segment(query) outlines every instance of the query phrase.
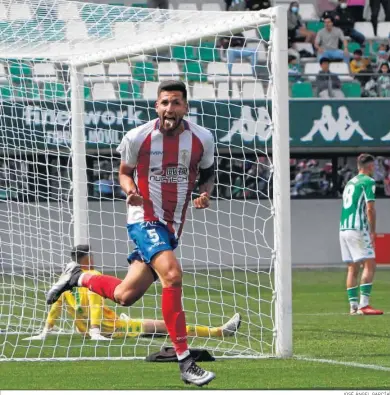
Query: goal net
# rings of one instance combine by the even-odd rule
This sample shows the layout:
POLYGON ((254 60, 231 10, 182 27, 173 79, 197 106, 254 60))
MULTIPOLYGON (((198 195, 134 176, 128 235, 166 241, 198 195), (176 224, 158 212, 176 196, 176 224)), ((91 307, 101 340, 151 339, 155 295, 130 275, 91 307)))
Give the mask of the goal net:
MULTIPOLYGON (((3 0, 0 4, 0 151, 0 360, 107 358, 140 358, 171 342, 162 334, 143 336, 118 336, 107 342, 96 342, 77 330, 65 304, 59 308, 54 330, 44 340, 24 340, 43 330, 49 310, 45 303, 45 294, 70 258, 70 250, 75 244, 90 243, 97 270, 123 279, 128 268, 127 256, 134 246, 128 240, 124 197, 118 182, 119 156, 116 149, 125 132, 157 117, 154 108, 159 81, 178 78, 187 84, 189 105, 188 119, 211 130, 215 136, 216 183, 210 210, 194 210, 190 205, 182 239, 177 254, 184 271, 183 302, 188 325, 220 326, 236 313, 242 316, 241 326, 233 336, 189 337, 189 347, 204 347, 219 356, 291 356, 291 278, 289 188, 289 157, 286 12, 278 7, 260 12, 232 12, 148 9, 57 0, 3 0)), ((128 308, 105 302, 119 316, 122 312, 135 319, 161 319, 160 296, 162 287, 157 281, 140 301, 128 308)), ((89 306, 75 306, 88 312, 89 306)))

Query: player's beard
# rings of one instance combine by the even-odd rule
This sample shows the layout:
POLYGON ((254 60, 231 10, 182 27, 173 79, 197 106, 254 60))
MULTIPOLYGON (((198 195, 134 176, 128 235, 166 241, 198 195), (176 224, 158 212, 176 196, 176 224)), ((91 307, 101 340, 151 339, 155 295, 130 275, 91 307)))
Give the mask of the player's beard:
POLYGON ((162 132, 168 135, 173 135, 180 126, 183 118, 174 118, 168 119, 164 116, 163 115, 160 119, 160 124, 161 124, 160 128, 162 132))

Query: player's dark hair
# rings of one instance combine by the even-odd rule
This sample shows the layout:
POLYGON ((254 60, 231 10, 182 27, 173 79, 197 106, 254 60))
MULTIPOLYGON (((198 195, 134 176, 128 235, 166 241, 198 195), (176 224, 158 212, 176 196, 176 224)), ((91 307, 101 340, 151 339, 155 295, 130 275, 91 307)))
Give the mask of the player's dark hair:
POLYGON ((187 99, 187 90, 186 86, 182 81, 176 80, 168 80, 161 82, 158 88, 158 93, 157 91, 158 97, 159 97, 162 91, 178 91, 182 92, 183 97, 186 101, 187 99))
POLYGON ((81 245, 81 244, 74 247, 73 248, 71 252, 71 257, 73 261, 78 262, 79 262, 79 260, 90 253, 90 246, 86 244, 85 245, 81 245))
POLYGON ((359 155, 357 159, 357 163, 359 168, 363 167, 366 165, 375 161, 375 158, 371 155, 366 153, 362 153, 364 154, 359 155))

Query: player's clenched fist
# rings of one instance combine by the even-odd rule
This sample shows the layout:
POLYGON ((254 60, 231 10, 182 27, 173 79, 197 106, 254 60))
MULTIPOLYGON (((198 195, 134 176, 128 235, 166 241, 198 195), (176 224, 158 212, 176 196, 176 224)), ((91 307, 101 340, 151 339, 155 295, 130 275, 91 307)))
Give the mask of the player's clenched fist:
POLYGON ((210 198, 207 192, 203 192, 198 198, 194 199, 193 203, 196 209, 201 209, 208 208, 210 204, 210 202, 209 204, 210 198))
POLYGON ((128 205, 135 206, 142 206, 143 202, 143 199, 141 195, 140 195, 136 192, 131 192, 129 193, 128 193, 126 201, 128 205))

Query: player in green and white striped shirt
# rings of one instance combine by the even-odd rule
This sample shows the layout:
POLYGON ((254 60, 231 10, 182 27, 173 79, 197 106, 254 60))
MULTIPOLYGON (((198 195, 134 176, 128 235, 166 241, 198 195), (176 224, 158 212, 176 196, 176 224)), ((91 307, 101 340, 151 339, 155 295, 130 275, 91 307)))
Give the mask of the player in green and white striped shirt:
POLYGON ((372 285, 376 267, 374 247, 376 227, 375 196, 375 181, 372 177, 374 173, 375 165, 374 157, 368 154, 361 154, 357 160, 359 173, 346 184, 343 194, 343 203, 340 222, 340 243, 343 262, 348 263, 347 284, 347 290, 351 314, 372 315, 381 315, 384 311, 373 309, 369 304, 369 297, 371 293, 372 285), (357 280, 361 262, 364 266, 360 284, 360 302, 358 305, 358 284, 357 280))

